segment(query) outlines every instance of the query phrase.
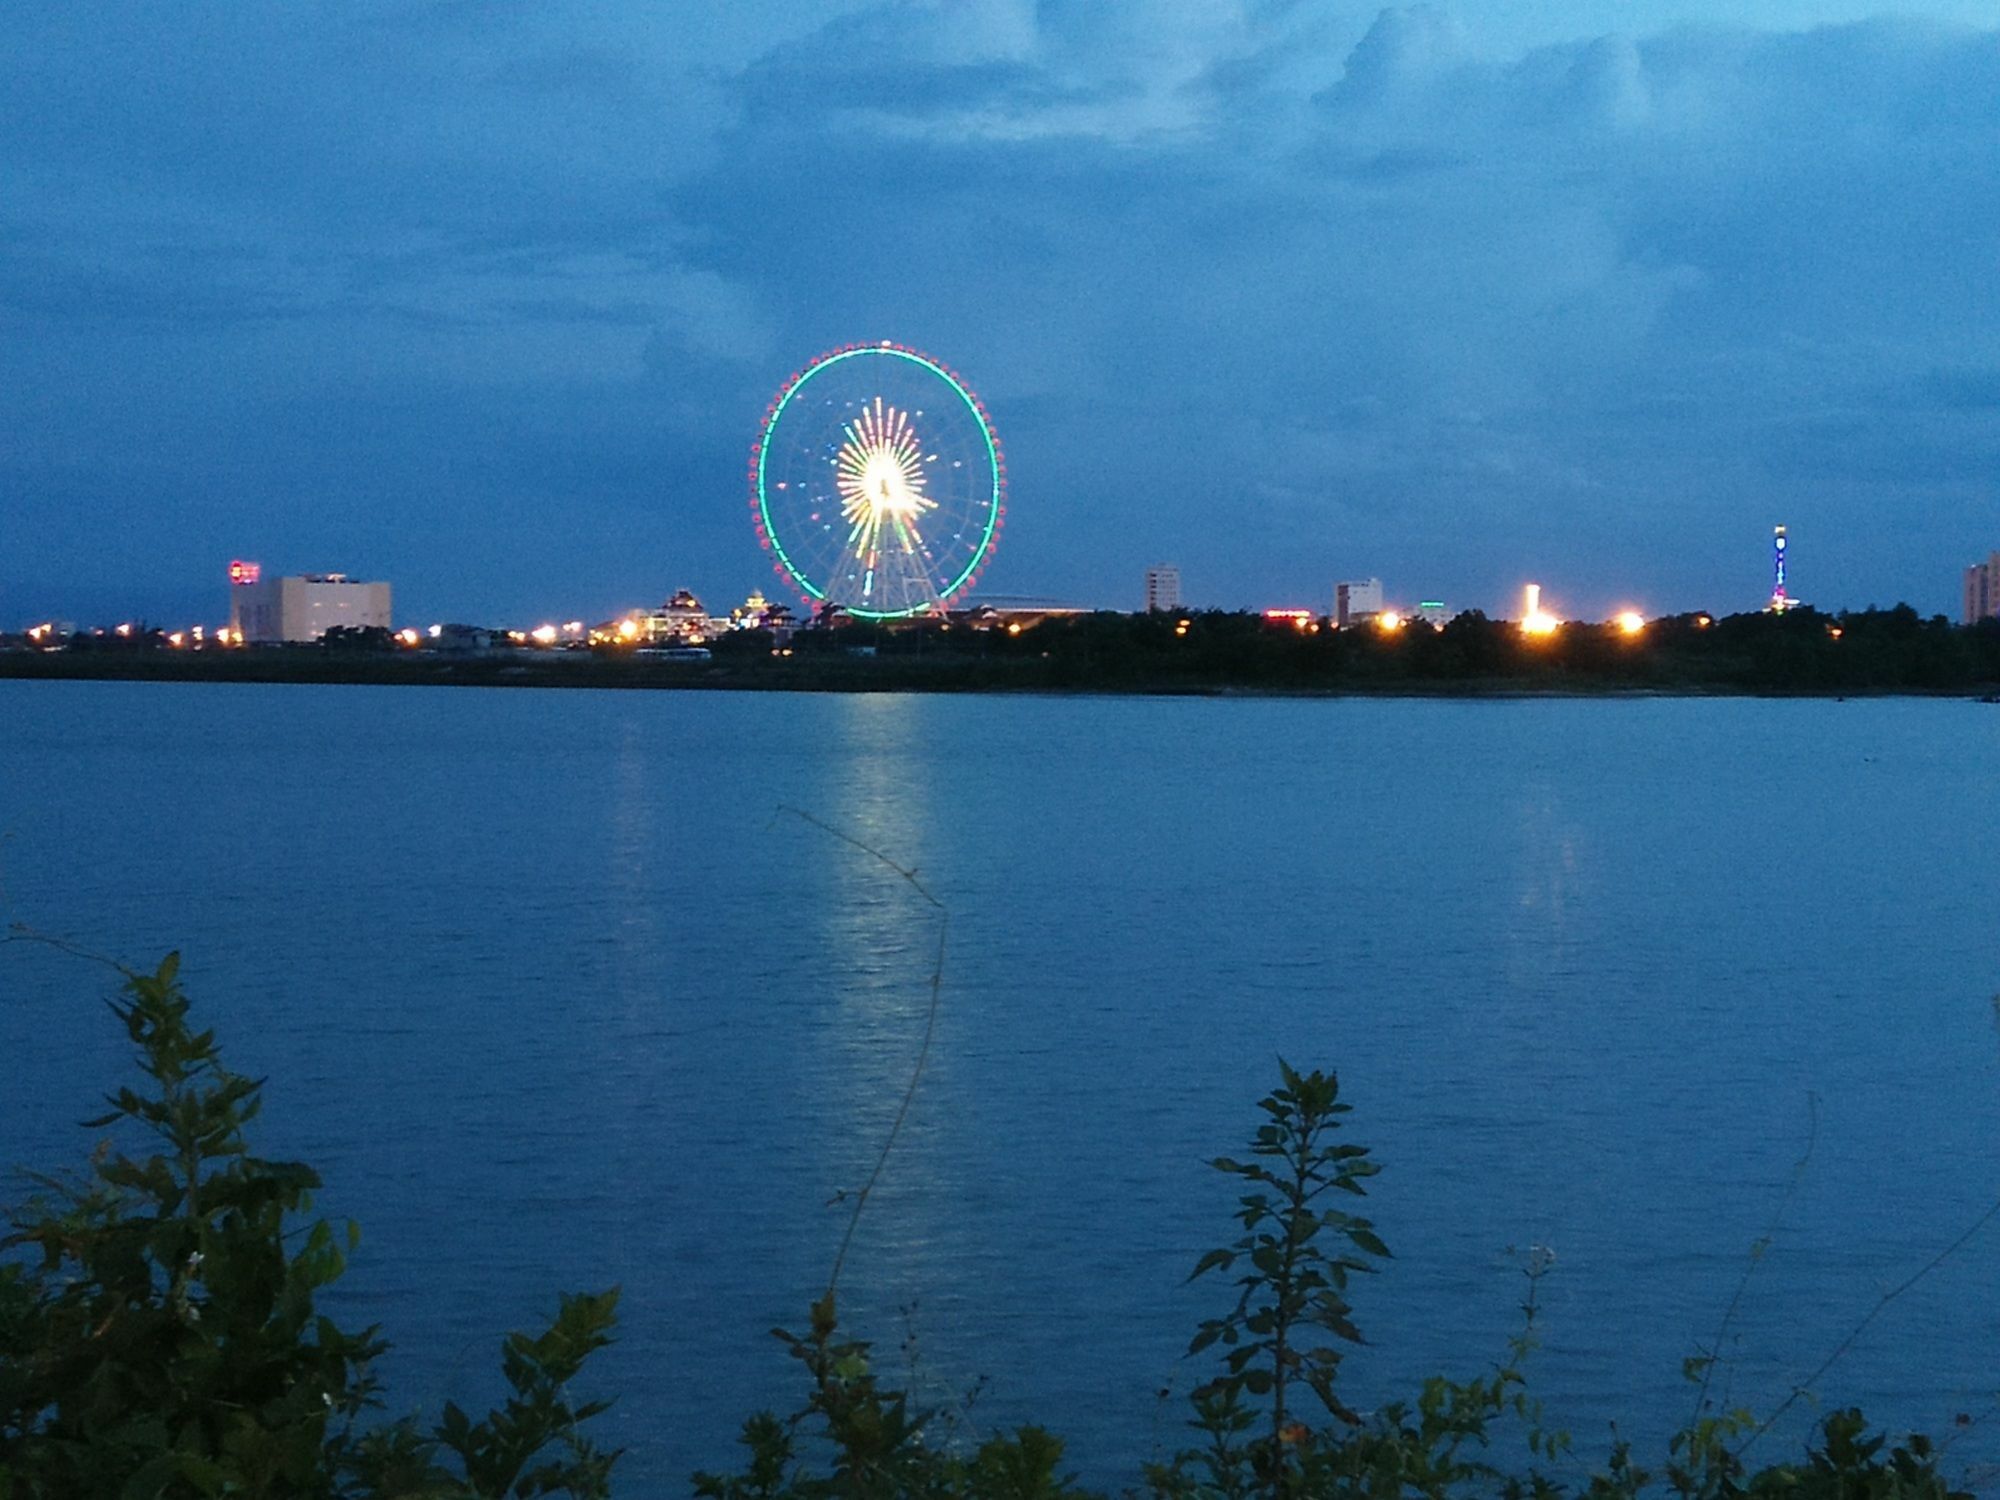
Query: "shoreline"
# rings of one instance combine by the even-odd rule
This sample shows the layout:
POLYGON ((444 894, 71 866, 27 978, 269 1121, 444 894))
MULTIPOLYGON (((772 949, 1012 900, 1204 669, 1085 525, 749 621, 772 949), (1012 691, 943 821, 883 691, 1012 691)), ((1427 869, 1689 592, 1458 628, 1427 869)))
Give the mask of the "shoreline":
POLYGON ((187 655, 0 652, 0 681, 94 681, 636 691, 709 691, 1241 698, 1412 698, 1504 701, 1537 698, 1733 698, 1830 699, 1896 697, 1949 698, 2000 704, 2000 683, 1958 686, 1731 683, 1726 681, 1642 682, 1566 674, 1326 682, 1079 673, 1040 659, 926 659, 900 657, 679 662, 597 658, 523 660, 506 657, 349 657, 268 652, 187 655))

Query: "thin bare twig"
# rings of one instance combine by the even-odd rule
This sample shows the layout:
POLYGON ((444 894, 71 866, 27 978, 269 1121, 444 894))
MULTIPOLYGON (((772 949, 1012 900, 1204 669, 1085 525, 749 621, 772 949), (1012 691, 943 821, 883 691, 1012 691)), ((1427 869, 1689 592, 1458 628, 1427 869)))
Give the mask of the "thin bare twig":
POLYGON ((1687 1425, 1692 1428, 1701 1416, 1726 1336, 1755 1269, 1767 1252, 1798 1189, 1815 1150, 1819 1125, 1817 1092, 1808 1090, 1809 1129, 1806 1143, 1763 1236, 1755 1243, 1719 1325, 1703 1371, 1703 1378, 1687 1425))
POLYGON ((2000 1213, 2000 1198, 1996 1200, 1955 1239, 1902 1282, 1884 1294, 1872 1309, 1856 1324, 1818 1367, 1802 1382, 1795 1385, 1793 1391, 1751 1435, 1735 1453, 1739 1459, 1805 1394, 1844 1356, 1862 1334, 1889 1305, 1944 1263, 1949 1257, 1968 1243, 2000 1213))
POLYGON ((865 1206, 881 1176, 909 1112, 931 1050, 940 1003, 950 912, 922 882, 914 868, 904 868, 881 850, 804 810, 784 804, 777 811, 797 818, 869 856, 899 876, 938 913, 939 923, 935 961, 929 982, 930 997, 920 1047, 898 1109, 869 1176, 857 1194, 827 1281, 826 1296, 832 1298, 865 1206))
POLYGON ((2000 1408, 2000 1401, 1991 1401, 1975 1415, 1961 1413, 1955 1420, 1953 1433, 1936 1443, 1935 1452, 1940 1460, 1947 1455, 1960 1439, 1981 1426, 2000 1408))
POLYGON ((0 946, 17 943, 24 943, 47 947, 74 957, 111 969, 128 980, 138 977, 132 969, 116 960, 65 939, 37 931, 22 923, 17 922, 10 925, 5 935, 0 935, 0 946))

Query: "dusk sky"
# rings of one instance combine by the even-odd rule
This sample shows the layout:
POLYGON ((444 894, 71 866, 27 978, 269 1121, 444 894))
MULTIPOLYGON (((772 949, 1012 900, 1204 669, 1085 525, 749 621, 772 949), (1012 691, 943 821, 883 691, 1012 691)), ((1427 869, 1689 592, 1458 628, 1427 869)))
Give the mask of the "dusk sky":
POLYGON ((1132 609, 1149 563, 1178 562, 1194 605, 1330 604, 1335 578, 1381 575, 1390 595, 1510 613, 1530 577, 1559 611, 1754 609, 1767 592, 1770 526, 1791 527, 1794 594, 1831 608, 1898 602, 1955 615, 1960 569, 2000 546, 2000 37, 1991 0, 1875 5, 1837 0, 1530 0, 1397 8, 1268 0, 983 0, 930 4, 369 3, 103 6, 11 0, 0 21, 0 621, 223 618, 228 559, 391 580, 400 623, 601 618, 690 586, 714 609, 777 586, 745 508, 744 459, 776 387, 827 346, 888 338, 937 354, 979 390, 1007 447, 1009 526, 983 589, 1132 609))

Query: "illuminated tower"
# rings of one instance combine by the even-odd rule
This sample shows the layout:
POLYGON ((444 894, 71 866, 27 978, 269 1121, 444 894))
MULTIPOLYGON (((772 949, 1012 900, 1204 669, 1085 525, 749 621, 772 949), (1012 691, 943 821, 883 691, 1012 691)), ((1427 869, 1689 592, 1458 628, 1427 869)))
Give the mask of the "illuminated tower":
POLYGON ((1561 623, 1556 617, 1541 608, 1541 586, 1537 583, 1528 583, 1524 589, 1524 611, 1519 627, 1526 636, 1551 636, 1561 623))
POLYGON ((1788 596, 1786 586, 1787 533, 1785 525, 1777 525, 1774 529, 1773 554, 1774 586, 1768 608, 1771 612, 1782 613, 1792 607, 1793 602, 1788 596))

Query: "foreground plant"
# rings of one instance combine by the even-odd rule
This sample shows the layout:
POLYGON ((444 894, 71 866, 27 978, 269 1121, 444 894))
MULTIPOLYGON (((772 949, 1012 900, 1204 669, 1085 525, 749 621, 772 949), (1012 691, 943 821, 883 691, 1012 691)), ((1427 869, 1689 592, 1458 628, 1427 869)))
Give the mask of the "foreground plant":
POLYGON ((587 1356, 608 1342, 618 1293, 567 1297, 548 1331, 507 1337, 502 1360, 512 1396, 476 1423, 448 1404, 442 1424, 427 1433, 410 1420, 366 1425, 379 1400, 373 1363, 387 1347, 376 1327, 347 1331, 314 1308, 315 1295, 341 1274, 359 1231, 307 1219, 320 1178, 307 1164, 266 1160, 251 1153, 245 1130, 261 1109, 262 1084, 224 1068, 212 1032, 192 1030, 173 954, 152 974, 129 973, 113 1010, 135 1046, 146 1086, 120 1088, 87 1128, 111 1130, 81 1176, 32 1176, 38 1195, 10 1215, 0 1257, 0 1496, 129 1497, 606 1496, 616 1453, 600 1449, 578 1429, 603 1403, 572 1404, 565 1390, 587 1356))
POLYGON ((831 1289, 811 1307, 809 1332, 802 1337, 781 1329, 774 1332, 807 1372, 809 1384, 804 1404, 785 1419, 764 1411, 745 1423, 741 1440, 750 1458, 742 1475, 696 1474, 695 1494, 717 1500, 892 1500, 896 1497, 957 1497, 961 1500, 1087 1500, 1088 1494, 1058 1472, 1065 1445, 1044 1429, 1024 1425, 1011 1436, 994 1436, 969 1454, 926 1442, 939 1412, 913 1406, 909 1393, 881 1384, 872 1368, 870 1345, 841 1335, 831 1289))
MULTIPOLYGON (((193 1031, 172 955, 152 975, 128 974, 114 1011, 135 1045, 146 1086, 121 1088, 91 1127, 112 1131, 80 1176, 32 1178, 40 1190, 0 1235, 0 1500, 257 1496, 319 1500, 606 1498, 618 1452, 598 1447, 582 1429, 607 1403, 574 1400, 569 1386, 613 1331, 617 1292, 564 1297, 549 1329, 504 1340, 505 1403, 476 1421, 449 1403, 436 1426, 376 1420, 378 1329, 344 1330, 314 1308, 315 1295, 341 1273, 357 1233, 307 1218, 319 1179, 308 1165, 253 1156, 245 1132, 261 1106, 261 1084, 225 1069, 211 1033, 193 1031)), ((1525 1381, 1546 1254, 1529 1257, 1523 1328, 1489 1372, 1469 1380, 1431 1377, 1411 1399, 1359 1410, 1335 1389, 1344 1347, 1362 1342, 1347 1296, 1351 1280, 1389 1257, 1371 1222, 1341 1208, 1377 1170, 1365 1148, 1336 1139, 1346 1107, 1332 1073, 1299 1073, 1283 1063, 1245 1158, 1212 1163, 1242 1184, 1238 1237, 1200 1259, 1191 1278, 1237 1271, 1234 1303, 1199 1327, 1190 1352, 1220 1360, 1191 1398, 1198 1443, 1143 1472, 1144 1489, 1163 1500, 1583 1497, 1587 1500, 1972 1500, 1942 1477, 1940 1449, 1919 1434, 1894 1445, 1851 1408, 1829 1412, 1801 1460, 1752 1470, 1746 1454, 1777 1418, 1697 1410, 1657 1471, 1641 1467, 1622 1443, 1597 1474, 1543 1472, 1568 1458, 1567 1438, 1546 1428, 1525 1381)), ((763 1412, 744 1425, 744 1470, 695 1476, 697 1495, 732 1500, 1088 1500, 1062 1468, 1063 1442, 1035 1425, 962 1449, 933 1409, 876 1375, 869 1344, 842 1331, 831 1284, 812 1307, 806 1334, 778 1333, 806 1378, 803 1400, 786 1418, 763 1412)), ((1709 1355, 1688 1370, 1703 1383, 1709 1355)))
POLYGON ((1332 1135, 1351 1106, 1339 1102, 1337 1076, 1317 1071, 1302 1076, 1280 1060, 1281 1086, 1257 1104, 1268 1119, 1256 1129, 1248 1163, 1222 1156, 1210 1164, 1248 1184, 1237 1214, 1245 1232, 1229 1246, 1210 1251, 1197 1263, 1190 1280, 1247 1262, 1237 1303, 1226 1315, 1203 1323, 1188 1351, 1195 1354, 1219 1341, 1225 1347, 1224 1372, 1196 1389, 1196 1398, 1238 1405, 1245 1397, 1268 1398, 1267 1456, 1275 1458, 1285 1445, 1297 1407, 1287 1399, 1302 1384, 1325 1412, 1351 1425, 1360 1421, 1333 1392, 1341 1354, 1335 1343, 1305 1344, 1310 1338, 1327 1337, 1355 1344, 1363 1342, 1345 1295, 1350 1275, 1374 1270, 1371 1258, 1388 1258, 1389 1252, 1367 1219, 1322 1204, 1335 1191, 1363 1197, 1363 1181, 1379 1171, 1364 1146, 1334 1143, 1332 1135), (1347 1241, 1349 1248, 1328 1253, 1319 1240, 1326 1229, 1347 1241))
MULTIPOLYGON (((1346 1106, 1332 1072, 1299 1073, 1280 1059, 1280 1086, 1257 1104, 1264 1117, 1254 1133, 1248 1161, 1219 1157, 1210 1164, 1246 1185, 1236 1214, 1244 1233, 1200 1258, 1189 1279, 1242 1267, 1235 1306, 1201 1324, 1188 1353, 1220 1347, 1223 1369, 1192 1391, 1193 1420, 1204 1441, 1149 1471, 1150 1488, 1160 1496, 1444 1496, 1471 1485, 1509 1482, 1480 1457, 1496 1420, 1520 1417, 1531 1454, 1554 1457, 1562 1437, 1544 1431, 1520 1369, 1532 1346, 1534 1285, 1547 1266, 1539 1257, 1529 1265, 1528 1325, 1493 1374, 1462 1383, 1434 1376, 1413 1403, 1390 1403, 1364 1419, 1334 1389, 1344 1345, 1364 1343, 1346 1295, 1352 1277, 1371 1272, 1391 1254, 1369 1220, 1335 1206, 1340 1196, 1365 1197, 1365 1180, 1380 1171, 1365 1147, 1335 1140, 1346 1106)), ((1523 1493, 1553 1492, 1531 1476, 1523 1493)))

